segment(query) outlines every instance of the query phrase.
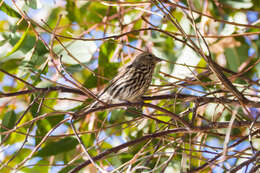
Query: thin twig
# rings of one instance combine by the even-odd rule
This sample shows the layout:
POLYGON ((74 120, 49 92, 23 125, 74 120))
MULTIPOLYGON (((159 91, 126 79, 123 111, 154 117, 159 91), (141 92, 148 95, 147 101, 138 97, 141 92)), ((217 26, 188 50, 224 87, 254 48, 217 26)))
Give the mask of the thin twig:
POLYGON ((85 146, 79 136, 72 121, 72 118, 70 121, 70 124, 76 137, 78 141, 81 146, 81 147, 88 158, 95 167, 102 173, 107 173, 106 171, 102 169, 99 165, 97 165, 89 154, 85 146))

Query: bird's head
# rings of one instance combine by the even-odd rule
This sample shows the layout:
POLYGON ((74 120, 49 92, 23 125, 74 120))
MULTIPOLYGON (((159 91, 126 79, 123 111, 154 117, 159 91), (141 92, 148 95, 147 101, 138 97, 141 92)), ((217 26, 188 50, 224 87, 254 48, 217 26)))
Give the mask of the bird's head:
POLYGON ((134 66, 147 66, 152 65, 152 66, 161 61, 163 59, 161 59, 157 57, 151 53, 147 52, 143 52, 145 53, 142 53, 138 55, 137 56, 134 60, 133 63, 134 66))

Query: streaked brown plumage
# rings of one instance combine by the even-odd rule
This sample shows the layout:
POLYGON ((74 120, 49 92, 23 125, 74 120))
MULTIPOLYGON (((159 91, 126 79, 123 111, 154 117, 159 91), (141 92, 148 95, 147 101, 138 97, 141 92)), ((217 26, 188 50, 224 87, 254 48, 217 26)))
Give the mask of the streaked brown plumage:
MULTIPOLYGON (((139 54, 130 64, 123 67, 117 75, 112 79, 107 87, 96 97, 100 100, 107 104, 112 104, 126 102, 126 101, 131 102, 135 102, 139 100, 142 95, 146 92, 151 82, 154 70, 156 63, 161 60, 152 54, 147 52, 139 54)), ((88 109, 103 105, 103 104, 98 101, 94 101, 87 109, 88 109)))

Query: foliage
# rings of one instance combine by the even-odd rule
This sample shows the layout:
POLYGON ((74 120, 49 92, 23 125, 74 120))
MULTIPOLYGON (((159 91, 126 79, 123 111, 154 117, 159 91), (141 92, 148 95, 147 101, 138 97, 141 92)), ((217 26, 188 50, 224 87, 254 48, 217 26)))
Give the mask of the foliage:
POLYGON ((212 169, 218 172, 255 171, 260 167, 259 132, 253 127, 260 127, 260 122, 256 121, 259 116, 259 79, 260 71, 259 58, 260 42, 257 36, 260 32, 259 17, 259 1, 249 0, 214 0, 146 1, 103 1, 45 0, 15 1, 0 1, 0 127, 1 143, 0 150, 1 172, 21 171, 26 172, 75 172, 79 170, 87 170, 91 172, 107 172, 111 171, 130 172, 208 172, 212 169), (165 61, 157 65, 151 87, 143 98, 144 102, 104 106, 94 111, 81 113, 92 100, 91 93, 97 94, 115 76, 122 66, 134 58, 141 50, 152 52, 165 61), (142 106, 142 110, 135 108, 142 106))

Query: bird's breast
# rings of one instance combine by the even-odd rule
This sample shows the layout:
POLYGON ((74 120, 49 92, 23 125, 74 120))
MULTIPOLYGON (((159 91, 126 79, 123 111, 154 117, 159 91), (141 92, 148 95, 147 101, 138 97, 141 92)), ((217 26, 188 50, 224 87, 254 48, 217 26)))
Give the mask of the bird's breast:
POLYGON ((111 100, 111 103, 118 103, 118 100, 125 101, 133 102, 140 98, 146 91, 151 83, 153 71, 153 68, 147 66, 147 68, 141 68, 143 69, 137 68, 130 68, 121 76, 119 76, 117 80, 112 84, 111 85, 106 92, 102 97, 106 100, 111 100))

